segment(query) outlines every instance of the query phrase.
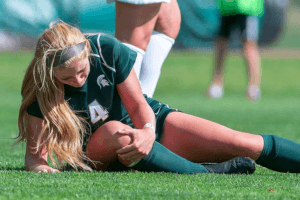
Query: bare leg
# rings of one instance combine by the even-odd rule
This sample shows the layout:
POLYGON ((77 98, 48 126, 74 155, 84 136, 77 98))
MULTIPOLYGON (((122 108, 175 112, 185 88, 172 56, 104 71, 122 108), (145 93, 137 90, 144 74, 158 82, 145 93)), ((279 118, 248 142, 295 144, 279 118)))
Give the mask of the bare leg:
POLYGON ((242 156, 251 158, 255 160, 259 157, 262 151, 264 142, 262 136, 236 131, 213 122, 197 117, 183 113, 177 112, 172 112, 167 117, 165 122, 164 131, 161 142, 164 146, 179 155, 193 162, 201 163, 204 162, 220 162, 228 160, 234 157, 242 156))
POLYGON ((255 87, 254 90, 260 87, 261 75, 261 60, 258 47, 256 42, 252 41, 244 41, 244 46, 243 51, 245 60, 248 66, 248 90, 247 94, 250 99, 253 100, 259 98, 259 90, 258 92, 257 90, 258 94, 255 94, 255 91, 251 92, 251 87, 255 87))
MULTIPOLYGON (((155 77, 157 70, 151 70, 150 72, 155 74, 153 75, 143 71, 142 67, 144 60, 145 52, 147 48, 150 41, 151 35, 155 26, 161 7, 161 3, 138 5, 119 2, 116 2, 116 38, 127 45, 131 49, 137 52, 138 56, 142 58, 140 64, 135 65, 135 71, 140 81, 141 87, 144 94, 151 95, 153 89, 154 91, 156 84, 147 83, 149 78, 151 82, 155 77), (142 72, 145 81, 141 81, 141 76, 142 72)), ((153 61, 153 59, 150 60, 153 61)))
POLYGON ((176 0, 171 0, 171 3, 157 3, 153 4, 137 5, 119 2, 116 2, 116 38, 123 42, 126 42, 146 51, 153 30, 163 33, 169 37, 175 39, 177 36, 179 31, 181 19, 180 15, 180 11, 176 0))
MULTIPOLYGON (((116 134, 117 131, 126 128, 130 128, 130 127, 117 121, 111 121, 106 123, 96 130, 91 137, 88 143, 87 148, 87 155, 91 160, 96 161, 96 165, 90 164, 97 170, 107 171, 107 166, 118 159, 117 150, 131 143, 131 139, 130 136, 116 134)), ((122 160, 121 163, 125 165, 132 164, 128 161, 122 160)))
POLYGON ((116 2, 116 36, 121 42, 128 43, 133 46, 126 45, 130 48, 142 54, 144 58, 141 65, 135 67, 135 70, 139 79, 143 93, 152 98, 161 72, 161 68, 166 58, 174 43, 174 40, 178 34, 181 20, 179 7, 176 0, 171 0, 171 3, 161 3, 138 5, 116 2), (155 30, 155 34, 152 32, 155 30), (147 51, 142 53, 141 51, 147 51))
POLYGON ((223 75, 224 64, 227 53, 227 47, 228 39, 221 37, 217 40, 217 47, 215 55, 215 70, 213 78, 213 84, 214 84, 218 85, 223 86, 223 75))
POLYGON ((224 64, 227 53, 227 47, 228 39, 227 39, 223 37, 219 37, 217 41, 217 45, 215 54, 214 67, 214 72, 211 85, 210 86, 208 90, 208 94, 210 98, 217 99, 222 97, 223 95, 223 81, 224 71, 223 73, 224 64))
POLYGON ((157 20, 155 25, 154 30, 164 34, 171 38, 175 39, 177 36, 179 32, 181 20, 181 16, 178 4, 176 0, 171 0, 171 2, 169 3, 163 3, 161 6, 157 20))
MULTIPOLYGON (((132 168, 141 171, 162 172, 160 171, 187 174, 204 173, 212 172, 217 173, 254 173, 253 162, 248 159, 240 158, 216 165, 212 166, 207 166, 191 162, 175 154, 162 145, 155 141, 151 150, 148 155, 135 164, 132 168)), ((117 150, 131 143, 131 137, 117 134, 116 132, 122 128, 131 128, 117 121, 111 121, 102 126, 93 134, 88 143, 87 150, 87 156, 94 161, 98 161, 96 165, 90 164, 97 170, 103 170, 101 171, 111 170, 112 164, 113 162, 113 170, 122 170, 124 166, 129 166, 132 162, 128 160, 121 160, 116 153, 117 150), (117 158, 123 165, 116 165, 117 158)))
POLYGON ((142 5, 137 5, 119 2, 116 2, 116 38, 123 42, 131 44, 145 51, 146 51, 152 33, 154 29, 159 12, 161 7, 161 3, 150 4, 142 5))
POLYGON ((145 54, 141 67, 139 79, 140 81, 143 93, 150 97, 152 97, 154 93, 161 73, 161 69, 166 58, 171 50, 179 31, 181 18, 179 8, 176 0, 171 0, 171 3, 162 3, 153 32, 145 54))

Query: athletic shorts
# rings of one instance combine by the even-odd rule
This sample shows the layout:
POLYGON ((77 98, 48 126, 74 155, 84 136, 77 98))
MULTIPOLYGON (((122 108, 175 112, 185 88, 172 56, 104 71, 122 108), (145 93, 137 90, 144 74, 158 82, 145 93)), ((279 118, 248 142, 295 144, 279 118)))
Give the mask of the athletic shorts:
MULTIPOLYGON (((159 142, 162 136, 164 130, 164 126, 165 120, 168 114, 175 111, 179 111, 177 109, 171 108, 166 104, 163 104, 158 101, 148 97, 145 94, 146 100, 149 105, 152 109, 155 115, 156 121, 156 129, 155 134, 156 132, 156 141, 158 141, 159 142)), ((119 121, 124 124, 128 125, 133 128, 135 128, 128 114, 120 120, 119 121)))
POLYGON ((234 30, 238 29, 240 33, 243 40, 254 41, 258 41, 259 33, 259 20, 257 16, 239 14, 239 15, 226 16, 222 16, 221 21, 221 26, 219 34, 219 36, 224 37, 228 39, 230 35, 234 30))
MULTIPOLYGON (((163 104, 158 101, 151 98, 146 97, 146 99, 148 103, 152 109, 155 115, 156 121, 156 132, 155 130, 156 136, 156 141, 160 142, 160 140, 164 130, 164 126, 165 120, 168 114, 175 111, 178 111, 178 109, 170 108, 167 104, 163 104)), ((135 128, 132 123, 129 117, 129 115, 127 119, 129 123, 125 123, 128 125, 134 128, 135 128)))
POLYGON ((146 4, 161 3, 170 3, 170 0, 107 0, 108 5, 109 4, 112 3, 116 1, 121 2, 132 4, 146 4))

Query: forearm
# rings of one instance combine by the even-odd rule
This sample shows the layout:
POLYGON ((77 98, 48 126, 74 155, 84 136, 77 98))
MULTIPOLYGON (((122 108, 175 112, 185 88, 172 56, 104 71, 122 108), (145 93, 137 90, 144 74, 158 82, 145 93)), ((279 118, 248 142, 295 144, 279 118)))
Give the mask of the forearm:
POLYGON ((30 133, 27 138, 26 148, 25 163, 25 167, 27 171, 31 171, 37 173, 54 173, 59 172, 59 171, 48 166, 47 159, 48 154, 46 149, 45 146, 41 146, 39 145, 43 142, 42 141, 38 142, 39 141, 38 137, 41 133, 41 131, 44 125, 44 121, 43 120, 33 116, 30 116, 29 120, 30 122, 30 133))
POLYGON ((48 167, 47 159, 47 155, 45 147, 44 149, 43 147, 40 151, 36 152, 31 148, 27 146, 26 150, 25 161, 25 167, 27 171, 32 171, 32 168, 39 165, 47 165, 48 167))
POLYGON ((154 113, 150 106, 149 106, 147 102, 143 103, 141 103, 137 105, 135 109, 130 113, 129 114, 130 117, 135 127, 139 129, 142 129, 146 123, 151 123, 155 128, 156 122, 156 121, 154 113))
POLYGON ((146 104, 141 103, 137 103, 137 106, 128 113, 136 129, 119 130, 118 133, 123 134, 129 135, 132 139, 130 144, 116 151, 116 152, 121 159, 131 161, 125 164, 126 166, 130 166, 134 164, 143 158, 148 155, 152 148, 156 137, 155 130, 155 116, 153 111, 147 102, 146 104), (149 124, 146 126, 144 125, 149 124))

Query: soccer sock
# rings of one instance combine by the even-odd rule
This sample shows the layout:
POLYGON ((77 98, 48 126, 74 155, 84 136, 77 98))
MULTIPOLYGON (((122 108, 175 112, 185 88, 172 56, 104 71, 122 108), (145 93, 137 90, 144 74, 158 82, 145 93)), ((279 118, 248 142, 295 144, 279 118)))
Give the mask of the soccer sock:
POLYGON ((133 45, 126 43, 122 43, 126 46, 132 50, 136 52, 137 52, 137 56, 136 61, 133 67, 137 75, 137 76, 139 80, 141 67, 143 59, 143 58, 145 54, 145 51, 133 45))
POLYGON ((153 31, 150 41, 147 47, 146 53, 143 59, 142 65, 139 78, 141 83, 142 89, 144 94, 147 94, 147 96, 152 97, 154 93, 161 72, 161 68, 175 41, 173 38, 171 38, 164 34, 156 31, 153 31))
POLYGON ((200 164, 194 163, 187 160, 183 158, 172 152, 165 147, 159 143, 155 141, 152 149, 147 156, 142 159, 136 164, 132 167, 134 169, 139 171, 156 172, 169 172, 183 174, 209 173, 209 172, 205 167, 200 164))
POLYGON ((300 144, 299 144, 295 142, 275 135, 262 135, 262 136, 264 140, 264 147, 262 152, 261 155, 256 162, 256 163, 261 165, 272 170, 274 170, 280 172, 284 172, 299 173, 300 171, 300 144))

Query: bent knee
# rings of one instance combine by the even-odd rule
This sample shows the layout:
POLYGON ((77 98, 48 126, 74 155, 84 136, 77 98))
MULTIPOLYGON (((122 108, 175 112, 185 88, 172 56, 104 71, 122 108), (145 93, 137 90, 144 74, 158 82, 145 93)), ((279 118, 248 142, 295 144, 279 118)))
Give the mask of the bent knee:
POLYGON ((98 135, 100 134, 104 140, 105 141, 110 143, 110 146, 114 148, 114 149, 118 149, 123 147, 126 146, 131 143, 131 137, 128 135, 124 135, 118 134, 118 131, 127 128, 132 129, 131 127, 118 121, 109 121, 100 127, 93 135, 99 132, 98 135))
POLYGON ((121 148, 130 144, 131 142, 131 137, 127 135, 122 135, 117 133, 119 129, 120 130, 126 128, 131 128, 130 126, 120 123, 122 122, 115 121, 111 121, 106 123, 96 130, 92 135, 88 142, 87 147, 87 155, 91 160, 95 161, 99 161, 103 164, 101 165, 101 169, 118 158, 116 151, 121 148))
POLYGON ((159 32, 163 33, 168 36, 174 39, 176 39, 180 29, 181 20, 181 16, 180 11, 178 4, 176 0, 172 0, 171 3, 167 4, 163 4, 159 13, 155 27, 155 30, 159 32))

